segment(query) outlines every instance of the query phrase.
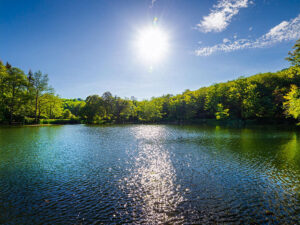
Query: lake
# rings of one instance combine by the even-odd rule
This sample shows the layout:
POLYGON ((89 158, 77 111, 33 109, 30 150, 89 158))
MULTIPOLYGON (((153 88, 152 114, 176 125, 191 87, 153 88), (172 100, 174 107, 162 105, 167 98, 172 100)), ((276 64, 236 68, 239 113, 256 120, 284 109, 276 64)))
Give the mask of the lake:
POLYGON ((138 125, 93 126, 82 125, 67 125, 63 126, 31 127, 0 127, 0 224, 121 224, 126 223, 163 224, 197 224, 202 223, 249 224, 253 223, 266 224, 295 224, 300 222, 300 135, 299 131, 282 130, 269 127, 253 128, 230 128, 215 126, 138 125))

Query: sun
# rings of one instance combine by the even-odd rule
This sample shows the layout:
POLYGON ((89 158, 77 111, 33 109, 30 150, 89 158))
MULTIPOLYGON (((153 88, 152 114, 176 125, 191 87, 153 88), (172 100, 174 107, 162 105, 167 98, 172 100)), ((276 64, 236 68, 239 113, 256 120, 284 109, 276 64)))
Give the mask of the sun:
POLYGON ((167 34, 161 29, 160 28, 155 26, 151 26, 151 27, 146 28, 139 31, 137 36, 136 45, 138 53, 140 58, 147 63, 151 63, 152 64, 157 63, 162 61, 166 55, 169 47, 168 38, 167 34))

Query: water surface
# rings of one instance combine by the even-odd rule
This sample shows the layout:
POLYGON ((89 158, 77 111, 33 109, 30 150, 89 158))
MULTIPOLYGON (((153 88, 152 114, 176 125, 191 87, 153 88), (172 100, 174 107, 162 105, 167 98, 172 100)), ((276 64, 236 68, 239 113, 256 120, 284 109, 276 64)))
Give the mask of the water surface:
POLYGON ((296 131, 281 130, 270 128, 234 129, 218 127, 161 125, 88 126, 84 125, 69 125, 65 126, 0 128, 0 224, 121 224, 125 223, 166 224, 197 224, 201 223, 250 224, 296 224, 300 219, 300 134, 296 131))

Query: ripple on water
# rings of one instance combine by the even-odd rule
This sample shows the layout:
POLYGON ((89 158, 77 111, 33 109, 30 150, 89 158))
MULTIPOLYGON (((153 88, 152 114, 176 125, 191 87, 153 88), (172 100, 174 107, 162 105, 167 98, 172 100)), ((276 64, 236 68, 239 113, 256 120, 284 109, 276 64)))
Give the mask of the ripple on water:
POLYGON ((299 136, 293 132, 270 130, 233 129, 208 127, 149 125, 109 126, 80 126, 68 126, 0 129, 0 224, 102 224, 140 223, 151 224, 201 224, 205 223, 246 224, 297 224, 300 219, 300 144, 299 136))

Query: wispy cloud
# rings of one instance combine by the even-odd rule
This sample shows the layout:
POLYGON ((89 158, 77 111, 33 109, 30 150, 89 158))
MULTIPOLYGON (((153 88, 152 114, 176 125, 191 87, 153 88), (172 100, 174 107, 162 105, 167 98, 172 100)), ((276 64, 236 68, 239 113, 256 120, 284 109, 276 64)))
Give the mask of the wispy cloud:
POLYGON ((151 0, 151 3, 150 8, 152 8, 157 0, 151 0))
POLYGON ((289 21, 284 21, 277 25, 271 29, 265 34, 258 38, 254 40, 247 39, 243 39, 233 40, 224 39, 222 43, 212 46, 203 47, 194 51, 197 56, 207 56, 212 54, 216 52, 230 52, 243 49, 256 48, 263 48, 268 47, 280 42, 294 40, 300 38, 300 14, 295 18, 294 18, 289 21))
POLYGON ((229 25, 231 21, 233 16, 234 16, 238 13, 241 8, 246 8, 253 2, 249 0, 219 0, 217 4, 213 6, 213 8, 208 16, 204 16, 202 20, 199 24, 195 26, 201 31, 206 33, 209 32, 220 32, 226 29, 228 25, 229 25))

